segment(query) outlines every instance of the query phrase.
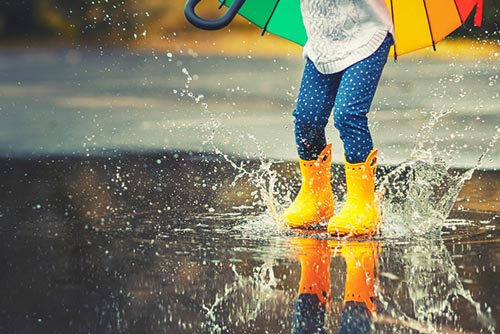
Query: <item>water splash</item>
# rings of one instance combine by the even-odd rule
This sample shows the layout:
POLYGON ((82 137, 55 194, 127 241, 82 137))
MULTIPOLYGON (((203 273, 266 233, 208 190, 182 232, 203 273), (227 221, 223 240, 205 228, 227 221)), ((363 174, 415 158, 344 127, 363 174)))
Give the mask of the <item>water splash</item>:
POLYGON ((461 301, 465 301, 475 310, 477 323, 482 332, 495 333, 495 322, 492 317, 491 308, 487 306, 482 307, 472 296, 470 292, 463 286, 452 258, 442 239, 438 238, 421 238, 392 249, 389 254, 381 257, 381 280, 378 298, 383 314, 388 314, 393 320, 388 320, 382 316, 378 319, 380 324, 390 323, 393 327, 397 327, 415 330, 420 333, 459 332, 464 332, 464 326, 471 326, 471 320, 457 311, 457 304, 461 301), (401 259, 396 268, 393 260, 394 256, 401 259))
POLYGON ((417 143, 409 159, 398 166, 382 178, 377 188, 377 192, 380 199, 384 223, 383 228, 385 236, 394 237, 412 235, 439 234, 441 230, 446 224, 446 220, 450 213, 464 183, 470 180, 475 170, 481 167, 484 160, 492 151, 500 136, 500 127, 497 128, 488 145, 480 155, 474 167, 464 171, 452 170, 443 157, 447 156, 446 149, 440 148, 437 140, 431 139, 434 127, 439 124, 441 119, 452 112, 452 108, 433 113, 427 125, 422 128, 417 138, 417 143))
POLYGON ((391 323, 392 329, 401 332, 437 333, 442 332, 463 332, 468 320, 456 310, 457 303, 464 301, 475 310, 477 322, 482 332, 495 333, 495 326, 490 307, 480 305, 463 285, 451 256, 447 249, 441 236, 442 228, 448 224, 447 219, 464 184, 482 164, 484 160, 492 151, 500 136, 500 127, 497 128, 488 145, 478 157, 474 167, 466 170, 452 170, 445 159, 450 154, 439 146, 439 140, 433 138, 434 128, 439 125, 442 118, 451 113, 452 108, 432 113, 428 123, 421 130, 417 138, 417 142, 410 158, 383 177, 378 185, 377 192, 381 200, 381 206, 384 218, 383 231, 384 239, 403 239, 401 247, 392 249, 392 253, 381 258, 382 273, 381 280, 387 282, 388 286, 379 290, 379 300, 382 307, 392 319, 379 318, 379 325, 391 323), (401 258, 400 268, 392 268, 394 258, 401 258), (391 290, 390 297, 384 293, 391 290))
POLYGON ((227 155, 222 152, 214 145, 215 152, 223 157, 234 169, 237 173, 231 185, 235 186, 237 181, 243 178, 245 178, 251 182, 258 190, 258 196, 256 196, 256 201, 254 205, 264 206, 268 211, 271 216, 276 222, 280 221, 277 207, 278 207, 275 199, 276 191, 275 187, 279 177, 278 173, 272 169, 273 161, 265 159, 265 158, 261 150, 258 169, 256 169, 246 165, 244 161, 237 163, 234 161, 227 155))
POLYGON ((187 69, 187 68, 183 67, 181 70, 182 72, 186 77, 186 81, 183 88, 179 90, 174 90, 172 93, 177 94, 181 97, 187 97, 194 101, 196 104, 200 104, 202 108, 202 110, 208 112, 208 104, 202 100, 204 100, 204 95, 201 94, 197 95, 190 89, 191 82, 195 79, 191 75, 187 69))
POLYGON ((287 310, 279 309, 279 305, 285 302, 291 303, 295 295, 279 289, 277 289, 278 281, 274 273, 272 260, 255 267, 254 267, 251 276, 239 273, 236 265, 230 266, 234 275, 234 280, 226 284, 223 292, 217 294, 212 304, 208 306, 203 306, 205 320, 202 324, 203 333, 215 334, 232 332, 232 327, 246 328, 253 330, 258 327, 259 319, 268 314, 277 318, 286 317, 287 310), (281 303, 276 303, 277 299, 281 303))
POLYGON ((254 207, 264 206, 275 221, 279 221, 279 216, 275 197, 276 193, 275 186, 279 176, 273 169, 273 162, 266 157, 260 145, 254 135, 246 133, 238 135, 224 129, 224 124, 222 119, 223 115, 216 115, 210 112, 209 105, 203 101, 204 96, 193 93, 189 86, 193 79, 187 68, 182 68, 182 72, 186 77, 186 82, 183 89, 176 92, 181 96, 185 96, 193 100, 196 104, 200 104, 203 112, 211 119, 200 126, 204 146, 210 147, 212 151, 221 157, 233 167, 236 172, 236 174, 231 186, 235 186, 240 179, 245 179, 255 186, 259 193, 252 194, 255 198, 254 207), (251 143, 258 151, 258 159, 259 165, 257 169, 251 162, 240 161, 237 162, 226 154, 223 151, 216 142, 216 136, 227 136, 247 144, 239 146, 243 147, 251 143))
POLYGON ((465 182, 471 178, 475 169, 471 169, 464 172, 452 172, 443 160, 428 151, 420 151, 383 178, 379 186, 379 193, 383 193, 382 206, 384 221, 383 229, 384 235, 393 237, 409 235, 422 235, 430 233, 439 233, 444 225, 447 217, 452 209, 456 199, 465 182))

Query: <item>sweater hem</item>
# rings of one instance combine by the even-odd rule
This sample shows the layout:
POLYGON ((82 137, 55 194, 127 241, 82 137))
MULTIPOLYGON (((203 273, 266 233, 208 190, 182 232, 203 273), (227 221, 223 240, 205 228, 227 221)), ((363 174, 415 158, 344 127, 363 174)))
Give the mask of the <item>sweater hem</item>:
POLYGON ((362 47, 355 50, 346 57, 336 60, 323 63, 318 62, 313 55, 308 55, 306 49, 304 49, 304 57, 308 57, 314 64, 319 72, 323 74, 331 74, 340 72, 344 70, 354 64, 368 57, 376 51, 380 47, 387 36, 391 32, 386 30, 376 32, 370 39, 367 44, 362 47))

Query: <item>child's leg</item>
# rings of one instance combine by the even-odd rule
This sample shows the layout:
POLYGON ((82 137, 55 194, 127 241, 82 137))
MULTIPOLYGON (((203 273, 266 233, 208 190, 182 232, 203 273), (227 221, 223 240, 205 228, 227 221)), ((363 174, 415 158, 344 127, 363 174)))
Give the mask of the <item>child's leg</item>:
POLYGON ((325 128, 331 114, 337 91, 342 73, 326 75, 319 72, 311 61, 307 59, 303 75, 299 94, 293 115, 295 118, 295 135, 298 154, 301 159, 306 160, 314 160, 326 145, 325 128))
POLYGON ((335 103, 334 114, 334 121, 344 145, 345 157, 346 161, 345 166, 347 194, 345 202, 340 212, 330 219, 327 230, 330 234, 341 235, 373 235, 377 233, 380 219, 375 198, 375 175, 377 150, 373 150, 373 145, 368 126, 367 114, 369 110, 384 66, 387 60, 388 52, 393 39, 389 35, 376 52, 367 58, 353 65, 346 70, 342 77, 335 103))
POLYGON ((334 210, 334 203, 330 179, 331 145, 326 145, 325 128, 331 114, 336 92, 340 81, 341 74, 329 75, 320 74, 311 60, 307 60, 296 107, 293 113, 295 120, 295 133, 302 178, 302 182, 300 190, 292 204, 283 212, 284 223, 293 228, 309 228, 332 217, 334 210))
POLYGON ((334 113, 334 124, 340 133, 340 137, 343 142, 346 160, 350 163, 355 163, 364 162, 366 158, 373 148, 373 144, 368 125, 367 113, 368 113, 375 94, 376 89, 384 67, 387 61, 389 49, 392 44, 392 38, 389 34, 386 39, 375 53, 346 69, 342 76, 335 102, 334 113))

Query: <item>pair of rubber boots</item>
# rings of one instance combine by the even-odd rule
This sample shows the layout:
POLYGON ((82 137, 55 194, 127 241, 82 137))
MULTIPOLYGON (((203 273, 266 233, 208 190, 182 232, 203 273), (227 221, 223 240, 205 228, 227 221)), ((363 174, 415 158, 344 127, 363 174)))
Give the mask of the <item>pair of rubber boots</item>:
POLYGON ((334 216, 334 202, 330 178, 331 158, 332 145, 330 144, 325 147, 316 160, 310 161, 299 159, 302 178, 300 191, 290 207, 285 210, 283 217, 285 224, 293 228, 300 228, 305 229, 312 228, 324 221, 328 221, 327 230, 329 234, 340 236, 348 235, 357 236, 369 236, 374 235, 378 232, 379 218, 378 208, 375 199, 375 175, 377 150, 372 150, 364 162, 352 164, 345 161, 345 168, 347 192, 346 201, 340 212, 334 216))
POLYGON ((325 333, 324 328, 326 308, 330 300, 330 257, 332 251, 334 256, 340 256, 344 259, 346 267, 344 298, 340 319, 339 334, 370 334, 372 315, 376 313, 375 280, 375 275, 377 268, 378 245, 372 240, 360 242, 339 243, 334 240, 298 239, 294 241, 300 250, 301 276, 298 294, 294 309, 293 334, 313 333, 318 334, 325 333))

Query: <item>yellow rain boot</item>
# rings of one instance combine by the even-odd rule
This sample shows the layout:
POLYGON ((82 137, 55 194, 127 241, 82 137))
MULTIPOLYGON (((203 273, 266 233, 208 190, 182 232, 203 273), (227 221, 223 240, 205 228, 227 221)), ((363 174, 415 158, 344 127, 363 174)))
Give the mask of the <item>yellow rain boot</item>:
POLYGON ((375 276, 377 269, 377 259, 378 253, 377 244, 373 241, 367 241, 363 242, 354 242, 345 244, 342 248, 341 254, 345 261, 346 265, 346 275, 343 308, 341 314, 341 320, 339 328, 339 334, 356 333, 371 333, 371 328, 372 316, 376 313, 375 276))
POLYGON ((331 151, 332 145, 330 144, 325 147, 316 160, 310 160, 310 161, 299 159, 302 178, 302 182, 300 190, 297 196, 289 208, 284 211, 283 217, 285 224, 293 228, 309 228, 323 221, 327 221, 333 216, 334 210, 334 203, 330 178, 331 156, 331 151))
POLYGON ((334 235, 349 235, 358 236, 365 235, 370 236, 376 234, 378 229, 379 221, 378 205, 375 201, 375 197, 374 193, 375 187, 375 175, 377 150, 372 150, 368 156, 365 162, 353 164, 345 162, 345 168, 347 192, 347 196, 346 201, 339 214, 330 219, 327 229, 328 233, 334 235))

